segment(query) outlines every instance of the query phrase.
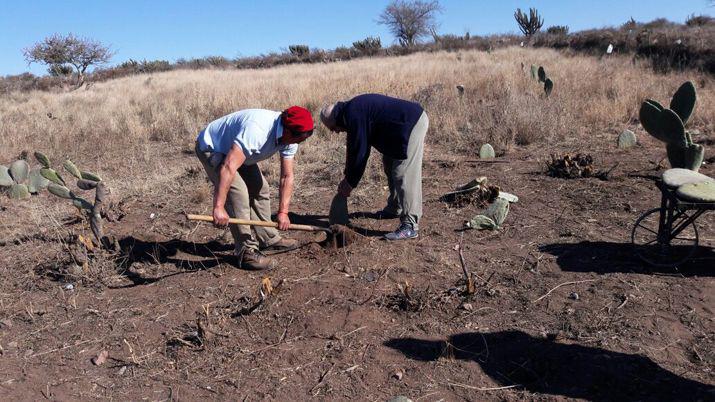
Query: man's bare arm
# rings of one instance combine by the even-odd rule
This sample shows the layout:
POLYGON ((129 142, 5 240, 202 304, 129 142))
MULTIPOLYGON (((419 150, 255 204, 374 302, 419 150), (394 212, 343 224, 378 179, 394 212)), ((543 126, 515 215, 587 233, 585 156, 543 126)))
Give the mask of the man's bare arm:
POLYGON ((214 195, 213 212, 214 224, 217 226, 227 226, 229 217, 225 207, 226 202, 230 186, 238 170, 245 161, 246 158, 240 146, 234 144, 228 154, 224 159, 219 171, 219 181, 215 189, 214 195))
POLYGON ((287 230, 290 224, 288 216, 289 207, 294 185, 293 158, 281 158, 281 171, 279 193, 279 207, 277 217, 280 230, 287 230))

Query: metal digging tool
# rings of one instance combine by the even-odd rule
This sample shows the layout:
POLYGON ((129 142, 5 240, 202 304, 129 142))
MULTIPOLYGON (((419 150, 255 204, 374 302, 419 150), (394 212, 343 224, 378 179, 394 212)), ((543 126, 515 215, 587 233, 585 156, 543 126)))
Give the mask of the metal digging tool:
MULTIPOLYGON (((329 246, 333 248, 345 247, 350 242, 358 235, 348 228, 342 225, 333 225, 329 228, 311 225, 291 224, 288 230, 294 230, 316 232, 326 232, 326 240, 320 243, 324 246, 329 246)), ((258 221, 230 218, 228 223, 240 225, 270 227, 277 228, 279 223, 268 221, 258 221)), ((186 214, 187 219, 191 221, 213 222, 213 216, 203 215, 186 214)))

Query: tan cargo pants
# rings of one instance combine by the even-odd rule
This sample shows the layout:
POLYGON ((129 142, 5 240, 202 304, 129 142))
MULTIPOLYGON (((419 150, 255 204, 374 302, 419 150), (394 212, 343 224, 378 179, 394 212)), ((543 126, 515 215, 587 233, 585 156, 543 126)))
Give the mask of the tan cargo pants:
MULTIPOLYGON (((271 221, 270 194, 269 185, 257 164, 241 166, 231 184, 226 201, 226 209, 229 215, 234 218, 267 221, 271 221)), ((277 229, 266 227, 254 227, 255 237, 252 235, 251 226, 230 224, 229 227, 234 239, 236 252, 240 254, 246 248, 258 250, 259 246, 262 248, 269 247, 282 240, 277 229)), ((197 143, 195 149, 196 155, 201 162, 211 182, 216 186, 219 182, 219 174, 224 155, 215 153, 201 151, 197 143)))
POLYGON ((407 150, 407 159, 403 160, 392 159, 383 155, 383 168, 388 180, 389 193, 386 210, 401 216, 401 222, 411 224, 415 230, 419 230, 418 224, 422 214, 422 164, 425 138, 429 125, 428 115, 424 111, 411 133, 407 150))

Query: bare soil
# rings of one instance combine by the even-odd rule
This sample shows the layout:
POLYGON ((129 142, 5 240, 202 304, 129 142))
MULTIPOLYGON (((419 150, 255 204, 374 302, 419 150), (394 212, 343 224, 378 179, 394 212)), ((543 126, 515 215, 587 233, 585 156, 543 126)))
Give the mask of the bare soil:
MULTIPOLYGON (((698 219, 701 248, 690 262, 676 268, 652 268, 637 260, 630 242, 630 228, 641 213, 659 205, 660 195, 653 182, 665 150, 641 132, 642 145, 626 152, 615 148, 616 130, 569 143, 518 147, 488 164, 471 155, 449 155, 428 147, 424 169, 424 218, 418 240, 389 243, 379 238, 398 221, 372 219, 369 214, 353 214, 352 226, 361 236, 342 249, 321 247, 325 234, 289 233, 306 243, 299 250, 274 256, 278 268, 267 273, 235 269, 229 235, 208 225, 184 222, 182 213, 207 213, 211 201, 199 195, 209 187, 193 158, 176 150, 173 162, 187 167, 181 186, 169 185, 154 193, 120 200, 125 216, 105 228, 118 239, 121 252, 96 256, 91 265, 108 275, 71 277, 61 273, 68 260, 61 241, 65 230, 82 231, 82 224, 69 214, 52 225, 23 227, 23 234, 0 247, 0 347, 0 397, 4 400, 75 400, 79 399, 162 400, 386 400, 400 394, 419 401, 500 400, 715 400, 715 212, 698 219), (461 231, 462 223, 479 212, 475 205, 454 208, 438 200, 441 195, 479 176, 520 197, 499 231, 461 231), (595 168, 606 170, 618 164, 606 181, 595 178, 561 179, 547 176, 545 164, 550 152, 587 152, 593 156, 595 168), (466 266, 475 276, 476 293, 468 296, 457 248, 461 243, 466 266)), ((327 225, 327 212, 336 182, 301 183, 294 197, 292 222, 327 225)), ((372 184, 350 200, 351 213, 376 211, 383 207, 385 182, 372 184)), ((2 199, 0 220, 21 228, 23 207, 2 199)), ((709 164, 701 172, 713 176, 715 171, 709 164)), ((49 202, 41 195, 32 202, 49 202)))

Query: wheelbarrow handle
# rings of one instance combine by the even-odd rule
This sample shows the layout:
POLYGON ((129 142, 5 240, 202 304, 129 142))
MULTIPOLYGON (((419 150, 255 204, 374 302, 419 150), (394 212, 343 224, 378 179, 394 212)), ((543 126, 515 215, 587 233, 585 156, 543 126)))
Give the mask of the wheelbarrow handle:
MULTIPOLYGON (((278 228, 278 223, 270 221, 260 221, 248 220, 233 218, 229 218, 229 223, 233 224, 255 226, 278 228)), ((329 232, 328 228, 310 225, 294 224, 290 224, 288 230, 310 231, 314 232, 317 231, 329 232)), ((213 222, 214 220, 212 216, 204 215, 187 214, 186 216, 188 220, 192 221, 213 222)))

